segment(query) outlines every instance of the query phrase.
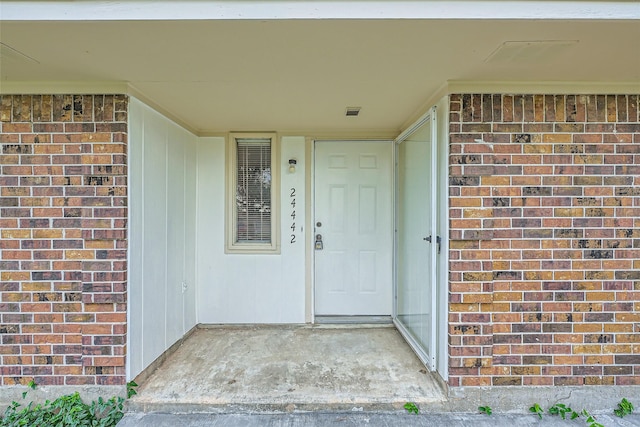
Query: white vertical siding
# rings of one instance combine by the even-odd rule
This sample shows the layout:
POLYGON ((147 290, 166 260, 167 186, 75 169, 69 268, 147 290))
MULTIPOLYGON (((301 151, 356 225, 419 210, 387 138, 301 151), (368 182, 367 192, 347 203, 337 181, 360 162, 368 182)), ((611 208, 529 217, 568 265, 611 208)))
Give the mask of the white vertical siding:
POLYGON ((195 161, 196 137, 132 97, 130 104, 129 165, 129 202, 130 216, 129 239, 129 313, 128 378, 133 378, 195 325, 194 249, 195 245, 195 189, 186 191, 188 185, 195 187, 195 161), (183 293, 182 282, 187 283, 187 290, 183 293))
POLYGON ((197 138, 189 138, 184 144, 185 148, 184 159, 184 168, 185 172, 184 189, 185 200, 184 209, 186 219, 185 224, 184 277, 187 288, 185 293, 186 297, 183 301, 184 306, 183 311, 184 315, 183 320, 184 324, 183 331, 187 333, 197 322, 197 314, 196 299, 197 293, 196 270, 196 242, 197 238, 196 231, 197 199, 196 201, 197 187, 197 146, 198 142, 197 138))

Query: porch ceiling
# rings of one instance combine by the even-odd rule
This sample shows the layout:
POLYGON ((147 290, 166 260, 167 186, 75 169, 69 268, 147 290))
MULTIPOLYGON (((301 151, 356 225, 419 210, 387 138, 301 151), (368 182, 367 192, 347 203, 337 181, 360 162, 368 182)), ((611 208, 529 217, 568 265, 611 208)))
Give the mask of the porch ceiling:
POLYGON ((6 21, 1 23, 0 36, 3 46, 0 67, 0 84, 7 87, 18 82, 82 82, 88 84, 110 82, 126 83, 196 133, 203 134, 233 130, 260 130, 338 132, 374 132, 397 133, 447 81, 523 82, 586 82, 637 83, 640 79, 640 23, 636 20, 546 20, 486 20, 422 19, 348 20, 224 20, 146 21, 6 21), (509 60, 487 60, 505 41, 572 41, 565 44, 536 44, 509 60), (359 117, 344 117, 347 106, 363 107, 359 117))

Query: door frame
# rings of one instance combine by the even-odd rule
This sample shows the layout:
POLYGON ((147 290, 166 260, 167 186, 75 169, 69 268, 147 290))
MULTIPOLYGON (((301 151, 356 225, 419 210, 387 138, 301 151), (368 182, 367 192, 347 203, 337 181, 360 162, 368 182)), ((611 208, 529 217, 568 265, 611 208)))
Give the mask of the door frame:
MULTIPOLYGON (((431 354, 427 354, 410 332, 398 319, 398 265, 397 261, 398 243, 397 230, 394 234, 394 246, 393 250, 394 268, 394 281, 393 286, 394 290, 393 323, 417 356, 430 371, 435 372, 437 368, 438 352, 438 314, 441 308, 438 299, 438 288, 442 285, 437 281, 438 253, 436 243, 438 215, 442 212, 442 208, 438 205, 439 198, 438 183, 438 155, 439 149, 437 112, 435 105, 395 139, 394 144, 394 156, 397 151, 399 144, 406 139, 426 123, 430 121, 431 129, 431 154, 430 158, 431 166, 431 180, 429 189, 431 196, 432 213, 429 226, 431 233, 433 246, 430 252, 431 270, 427 279, 432 282, 431 291, 431 307, 430 311, 431 323, 431 329, 429 339, 429 348, 431 354)), ((398 185, 399 181, 397 175, 399 168, 396 162, 394 169, 394 230, 398 229, 399 206, 395 202, 399 190, 398 185)), ((449 236, 440 236, 443 240, 449 236)))
POLYGON ((316 316, 316 303, 315 299, 316 287, 315 239, 316 209, 315 203, 316 195, 316 144, 324 142, 382 142, 392 144, 390 156, 391 176, 392 177, 390 198, 393 208, 391 214, 391 229, 393 246, 392 251, 391 279, 392 283, 392 317, 394 316, 395 306, 395 220, 396 213, 395 211, 396 197, 395 187, 396 183, 396 159, 395 140, 391 139, 369 138, 308 138, 307 143, 308 165, 311 166, 307 168, 307 194, 309 194, 307 205, 308 218, 307 229, 307 262, 310 267, 307 271, 307 284, 309 282, 307 298, 307 313, 309 314, 307 321, 313 324, 317 323, 316 316))

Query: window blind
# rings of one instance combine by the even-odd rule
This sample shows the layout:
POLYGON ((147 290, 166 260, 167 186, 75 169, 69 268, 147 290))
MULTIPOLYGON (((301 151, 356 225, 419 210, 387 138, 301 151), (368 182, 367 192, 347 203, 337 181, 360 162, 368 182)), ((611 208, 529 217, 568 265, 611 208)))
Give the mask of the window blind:
POLYGON ((266 138, 236 138, 237 150, 236 226, 235 243, 271 243, 271 184, 272 180, 271 171, 271 138, 266 138))

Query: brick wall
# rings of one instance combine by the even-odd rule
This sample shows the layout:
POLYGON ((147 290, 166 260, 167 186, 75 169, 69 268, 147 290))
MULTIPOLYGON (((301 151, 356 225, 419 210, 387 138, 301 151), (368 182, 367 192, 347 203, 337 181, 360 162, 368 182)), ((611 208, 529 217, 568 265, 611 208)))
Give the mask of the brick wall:
POLYGON ((25 384, 34 378, 37 384, 62 385, 90 384, 122 385, 125 381, 127 205, 126 158, 127 130, 127 97, 120 95, 98 95, 8 96, 0 96, 0 196, 0 358, 0 376, 2 385, 25 384))
POLYGON ((450 266, 450 380, 451 386, 640 384, 640 96, 492 95, 465 94, 450 96, 450 215, 451 237, 450 266))

